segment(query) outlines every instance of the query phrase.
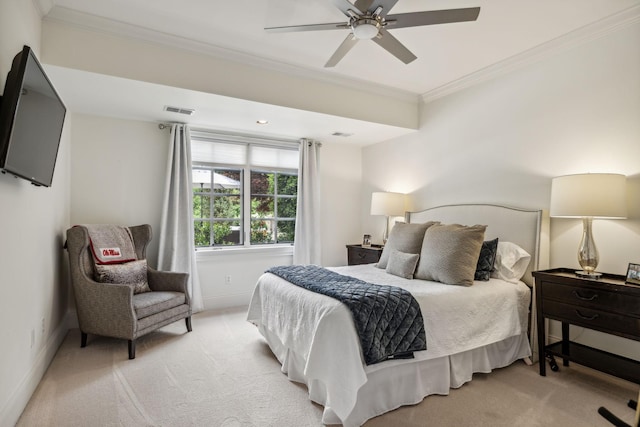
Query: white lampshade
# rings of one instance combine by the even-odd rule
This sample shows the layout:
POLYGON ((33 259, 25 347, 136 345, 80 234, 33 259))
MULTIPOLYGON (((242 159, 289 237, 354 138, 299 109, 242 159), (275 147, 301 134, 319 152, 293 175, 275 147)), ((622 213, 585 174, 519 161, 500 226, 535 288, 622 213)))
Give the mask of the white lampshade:
POLYGON ((386 192, 373 192, 371 200, 371 215, 397 216, 404 215, 405 211, 405 195, 400 193, 386 192))
POLYGON ((593 174, 579 174, 556 177, 552 181, 550 211, 550 217, 567 217, 626 218, 627 214, 626 189, 626 176, 619 174, 605 174, 595 173, 593 174))

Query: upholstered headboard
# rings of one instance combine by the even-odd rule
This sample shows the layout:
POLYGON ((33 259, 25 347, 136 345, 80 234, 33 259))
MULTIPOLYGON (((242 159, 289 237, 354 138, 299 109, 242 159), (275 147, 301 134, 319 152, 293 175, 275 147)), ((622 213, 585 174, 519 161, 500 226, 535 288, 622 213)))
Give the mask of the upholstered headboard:
POLYGON ((487 225, 485 240, 497 238, 501 241, 508 241, 517 244, 529 253, 532 257, 528 268, 522 280, 530 286, 533 286, 532 271, 542 268, 546 268, 546 261, 541 261, 541 241, 549 232, 542 229, 549 226, 544 220, 542 210, 531 210, 488 204, 458 204, 434 207, 418 212, 406 212, 405 221, 413 223, 422 223, 428 221, 439 221, 443 223, 454 223, 466 225, 472 225, 476 224, 487 225))

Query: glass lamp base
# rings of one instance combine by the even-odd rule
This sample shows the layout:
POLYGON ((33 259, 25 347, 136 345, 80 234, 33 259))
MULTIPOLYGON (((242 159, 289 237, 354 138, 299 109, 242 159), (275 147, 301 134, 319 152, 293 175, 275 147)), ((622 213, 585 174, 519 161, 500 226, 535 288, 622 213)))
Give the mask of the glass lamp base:
POLYGON ((580 271, 575 271, 575 274, 580 277, 586 278, 597 279, 601 277, 603 273, 595 272, 590 272, 582 270, 580 271))

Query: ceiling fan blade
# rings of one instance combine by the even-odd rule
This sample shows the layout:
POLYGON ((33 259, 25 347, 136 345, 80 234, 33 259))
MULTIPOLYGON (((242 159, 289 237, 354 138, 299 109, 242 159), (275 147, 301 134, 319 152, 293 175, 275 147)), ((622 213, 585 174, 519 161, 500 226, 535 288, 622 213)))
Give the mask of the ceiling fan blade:
POLYGON ((381 17, 385 17, 395 5, 399 0, 374 0, 369 2, 370 4, 366 10, 370 12, 374 12, 378 7, 382 7, 382 11, 380 14, 381 17))
POLYGON ((263 29, 270 33, 293 32, 312 31, 325 30, 329 30, 342 29, 349 28, 349 25, 344 22, 338 23, 313 24, 303 25, 288 26, 276 27, 268 27, 263 29))
POLYGON ((468 8, 430 11, 416 12, 388 15, 385 20, 391 29, 396 28, 401 28, 428 25, 471 21, 475 21, 478 17, 480 10, 479 6, 474 8, 468 8))
POLYGON ((389 32, 384 29, 380 29, 379 33, 380 37, 375 37, 371 40, 379 45, 396 57, 406 64, 407 64, 418 58, 403 45, 393 36, 389 32))
POLYGON ((366 12, 366 10, 363 10, 358 7, 347 0, 331 0, 335 6, 343 12, 346 16, 351 17, 349 10, 351 10, 359 14, 366 12))
POLYGON ((345 39, 338 48, 327 62, 324 67, 334 67, 351 49, 359 40, 349 33, 345 39))
POLYGON ((373 2, 373 0, 356 0, 354 4, 357 9, 364 12, 368 11, 370 7, 373 2))

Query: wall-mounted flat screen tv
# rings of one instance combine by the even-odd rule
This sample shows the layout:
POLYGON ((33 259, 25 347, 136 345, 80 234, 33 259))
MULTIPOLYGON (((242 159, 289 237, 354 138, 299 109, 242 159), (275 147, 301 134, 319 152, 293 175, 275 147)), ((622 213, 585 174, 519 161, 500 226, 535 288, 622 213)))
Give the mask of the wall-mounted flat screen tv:
POLYGON ((0 168, 4 172, 23 178, 38 186, 51 186, 65 116, 66 108, 30 47, 24 46, 23 50, 15 56, 10 72, 8 73, 0 106, 0 168))

